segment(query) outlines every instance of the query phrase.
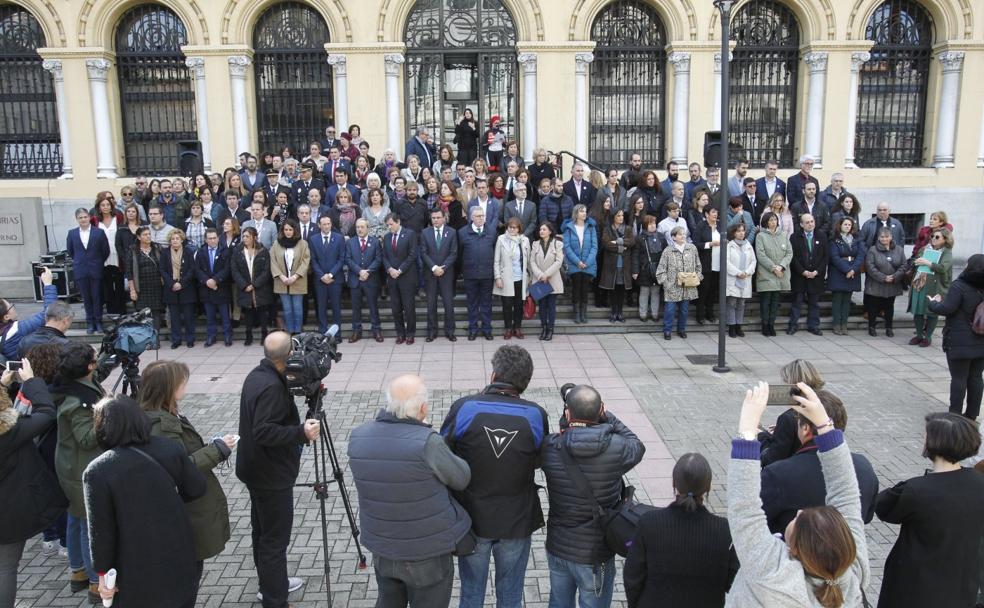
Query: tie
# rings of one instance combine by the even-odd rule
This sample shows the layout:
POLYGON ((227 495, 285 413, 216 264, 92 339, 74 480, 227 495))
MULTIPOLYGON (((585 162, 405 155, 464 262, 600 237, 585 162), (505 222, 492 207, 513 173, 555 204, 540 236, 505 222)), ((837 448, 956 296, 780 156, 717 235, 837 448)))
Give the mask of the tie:
POLYGON ((215 250, 216 249, 209 249, 210 268, 210 272, 214 272, 215 250))
POLYGON ((812 254, 813 248, 813 233, 811 232, 806 234, 806 238, 808 247, 808 251, 812 254))
POLYGON ((329 241, 329 237, 324 235, 323 236, 323 245, 326 249, 327 248, 329 241))
POLYGON ((440 229, 435 229, 435 235, 436 245, 438 249, 440 249, 442 241, 442 234, 440 229))
POLYGON ((392 249, 395 254, 397 251, 397 242, 399 234, 398 233, 393 235, 391 239, 392 249))
POLYGON ((307 240, 307 225, 304 225, 302 228, 302 238, 303 240, 307 240))
POLYGON ((360 247, 362 253, 365 253, 366 249, 366 241, 363 237, 363 239, 360 239, 361 243, 360 247))
POLYGON ((521 218, 523 214, 523 201, 519 201, 518 204, 518 214, 521 218))
POLYGON ((484 227, 480 227, 478 230, 478 234, 481 235, 483 234, 484 227))

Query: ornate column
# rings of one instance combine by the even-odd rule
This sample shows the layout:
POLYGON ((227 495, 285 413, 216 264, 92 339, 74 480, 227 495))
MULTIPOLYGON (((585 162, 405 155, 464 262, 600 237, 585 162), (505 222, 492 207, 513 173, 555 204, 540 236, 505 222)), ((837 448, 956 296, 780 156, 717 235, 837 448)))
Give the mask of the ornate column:
POLYGON ((685 165, 688 161, 688 128, 689 106, 690 53, 684 52, 672 52, 668 57, 668 62, 674 66, 673 126, 672 133, 671 160, 685 165))
POLYGON ((108 72, 112 64, 107 59, 97 58, 85 60, 88 74, 93 113, 97 155, 97 178, 119 178, 115 161, 115 154, 108 98, 107 79, 108 72))
POLYGON ((347 59, 346 55, 336 54, 328 54, 327 61, 332 68, 334 79, 334 100, 335 122, 336 127, 340 133, 346 130, 349 124, 348 111, 347 80, 347 59))
POLYGON ((537 55, 533 53, 519 53, 518 60, 523 70, 523 109, 522 122, 523 130, 522 153, 525 159, 532 159, 537 137, 537 55))
POLYGON ((587 52, 575 54, 575 134, 575 155, 588 160, 587 155, 587 93, 588 81, 587 77, 589 64, 595 59, 593 53, 587 52))
POLYGON ((205 57, 187 57, 185 62, 192 77, 196 100, 196 115, 199 140, 201 144, 203 168, 205 172, 211 172, 211 153, 210 149, 207 98, 207 88, 205 78, 205 57))
POLYGON ((854 161, 855 151, 859 78, 860 66, 871 59, 870 51, 852 52, 848 96, 847 128, 845 148, 845 158, 844 165, 846 169, 853 169, 858 168, 854 161))
POLYGON ((58 59, 45 59, 42 64, 43 68, 52 74, 54 85, 59 126, 62 162, 62 174, 58 179, 73 179, 73 173, 71 151, 70 128, 67 109, 62 61, 58 59))
POLYGON ((824 119, 824 105, 826 76, 828 57, 828 52, 809 52, 804 57, 804 62, 809 66, 809 85, 806 120, 806 134, 804 148, 804 153, 813 156, 815 160, 814 168, 822 168, 822 142, 824 119))
POLYGON ((244 55, 236 55, 228 57, 232 101, 233 121, 233 130, 235 150, 236 155, 250 150, 246 89, 246 74, 251 61, 249 57, 244 55))
MULTIPOLYGON (((721 60, 722 56, 721 52, 714 53, 714 90, 713 119, 713 130, 721 130, 721 104, 722 100, 721 79, 721 60)), ((732 59, 733 55, 729 50, 729 63, 732 59)))
POLYGON ((396 153, 398 158, 402 157, 400 118, 400 104, 399 79, 402 66, 405 62, 405 57, 398 53, 384 54, 384 65, 386 85, 386 96, 388 143, 388 147, 396 153))
POLYGON ((936 56, 942 66, 942 82, 936 133, 936 144, 932 167, 939 168, 954 168, 955 132, 958 107, 961 69, 965 55, 964 51, 946 51, 936 56))

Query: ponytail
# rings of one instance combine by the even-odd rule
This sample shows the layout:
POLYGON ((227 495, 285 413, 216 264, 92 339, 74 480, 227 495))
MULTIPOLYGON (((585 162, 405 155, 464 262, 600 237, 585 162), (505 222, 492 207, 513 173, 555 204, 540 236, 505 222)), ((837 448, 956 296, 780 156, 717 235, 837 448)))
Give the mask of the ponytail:
POLYGON ((710 466, 705 457, 698 453, 686 453, 675 464, 672 474, 673 486, 676 494, 676 498, 673 504, 690 513, 696 512, 703 504, 703 497, 709 493, 711 485, 712 475, 710 466))
POLYGON ((834 580, 826 579, 820 584, 813 587, 813 592, 819 603, 825 608, 839 608, 843 605, 844 601, 843 593, 839 585, 834 580))
POLYGON ((702 498, 699 496, 695 496, 694 492, 688 492, 684 494, 678 494, 673 504, 681 508, 688 513, 696 512, 703 502, 702 498))

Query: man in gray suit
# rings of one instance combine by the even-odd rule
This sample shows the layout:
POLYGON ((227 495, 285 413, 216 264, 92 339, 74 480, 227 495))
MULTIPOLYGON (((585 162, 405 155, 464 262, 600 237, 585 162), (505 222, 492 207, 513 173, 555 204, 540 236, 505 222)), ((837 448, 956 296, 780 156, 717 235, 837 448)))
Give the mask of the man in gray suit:
POLYGON ((250 206, 250 211, 251 219, 243 223, 242 229, 252 227, 256 229, 258 237, 258 241, 267 249, 271 249, 273 244, 277 237, 277 228, 275 222, 266 218, 266 210, 263 203, 255 200, 250 206))
POLYGON ((519 220, 523 229, 523 234, 527 236, 531 243, 536 242, 537 216, 537 212, 535 204, 531 201, 527 199, 527 189, 526 184, 516 181, 513 186, 513 191, 515 199, 506 204, 504 210, 504 223, 508 224, 510 218, 515 217, 519 220))

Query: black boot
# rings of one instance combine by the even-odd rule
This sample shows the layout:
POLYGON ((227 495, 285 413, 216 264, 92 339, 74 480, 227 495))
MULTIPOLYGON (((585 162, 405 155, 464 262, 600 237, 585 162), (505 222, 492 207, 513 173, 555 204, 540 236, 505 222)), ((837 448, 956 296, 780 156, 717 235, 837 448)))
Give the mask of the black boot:
POLYGON ((728 325, 728 333, 729 337, 734 338, 738 337, 737 336, 736 329, 736 325, 728 325))
POLYGON ((547 332, 547 328, 546 324, 541 326, 541 331, 539 335, 539 340, 544 340, 547 332))
POLYGON ((767 323, 763 322, 761 324, 761 334, 764 336, 768 336, 770 335, 769 330, 769 326, 767 323))
POLYGON ((738 338, 739 337, 745 337, 745 333, 743 331, 741 324, 736 324, 735 327, 735 332, 738 338))
POLYGON ((252 327, 247 328, 244 342, 244 346, 248 346, 252 345, 253 341, 253 336, 252 327))
POLYGON ((551 324, 546 330, 545 336, 544 339, 546 341, 551 341, 553 336, 554 330, 553 326, 551 324))
POLYGON ((579 323, 584 324, 588 323, 586 316, 587 302, 583 302, 579 304, 579 323))

